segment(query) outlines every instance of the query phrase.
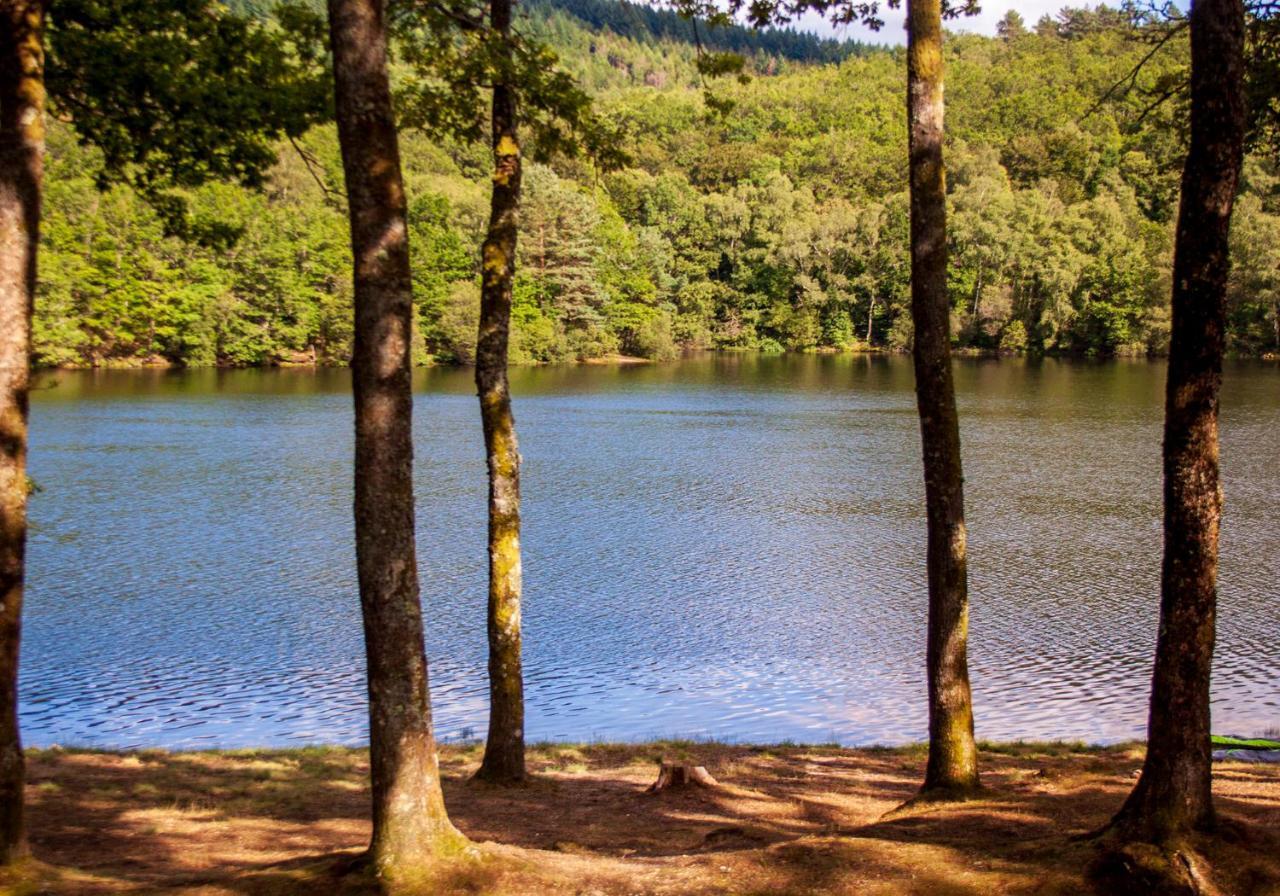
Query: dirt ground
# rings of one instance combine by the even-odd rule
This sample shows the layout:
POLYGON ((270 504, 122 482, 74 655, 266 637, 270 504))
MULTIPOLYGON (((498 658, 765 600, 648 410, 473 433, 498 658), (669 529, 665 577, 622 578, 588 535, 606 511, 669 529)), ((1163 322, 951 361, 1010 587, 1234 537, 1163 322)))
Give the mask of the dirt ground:
MULTIPOLYGON (((1096 849, 1072 837, 1099 827, 1121 803, 1142 760, 1140 747, 992 746, 982 753, 984 793, 981 799, 884 815, 912 796, 922 775, 923 750, 852 750, 797 746, 755 747, 684 743, 540 747, 531 750, 532 781, 517 789, 499 789, 468 781, 480 758, 479 748, 445 747, 442 758, 450 816, 478 847, 444 868, 431 893, 620 896, 670 894, 841 894, 946 896, 1088 893, 1083 872, 1096 849), (662 756, 704 763, 722 784, 718 789, 645 794, 662 756)), ((367 756, 360 750, 334 749, 217 753, 31 751, 28 796, 33 860, 0 891, 59 894, 172 893, 229 896, 252 894, 354 894, 371 892, 367 880, 335 870, 364 846, 368 837, 367 756)), ((1216 767, 1215 792, 1229 834, 1202 846, 1223 891, 1238 896, 1280 896, 1280 768, 1228 763, 1216 767)))

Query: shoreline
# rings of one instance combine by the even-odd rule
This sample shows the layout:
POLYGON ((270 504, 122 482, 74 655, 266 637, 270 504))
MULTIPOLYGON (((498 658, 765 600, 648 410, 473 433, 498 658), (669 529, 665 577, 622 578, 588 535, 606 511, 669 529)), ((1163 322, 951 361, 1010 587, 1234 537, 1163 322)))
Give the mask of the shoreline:
MULTIPOLYGON (((536 740, 527 742, 526 749, 532 756, 566 750, 602 751, 634 754, 661 751, 684 757, 700 750, 765 752, 818 751, 873 755, 888 754, 926 758, 928 749, 928 740, 846 745, 830 741, 799 741, 792 739, 765 742, 670 736, 625 740, 536 740)), ((125 757, 192 756, 244 757, 266 754, 367 753, 368 742, 344 743, 318 741, 284 746, 266 744, 228 747, 208 746, 175 747, 155 746, 99 746, 80 744, 25 745, 22 752, 28 761, 42 761, 66 755, 95 755, 125 757)), ((1007 756, 1085 754, 1144 751, 1145 741, 1133 738, 1110 741, 1087 741, 1075 738, 976 740, 979 753, 1007 756)), ((1247 749, 1280 750, 1280 729, 1272 729, 1262 736, 1212 735, 1212 749, 1247 749)), ((440 754, 479 756, 484 747, 484 739, 436 740, 436 748, 440 754)))
MULTIPOLYGON (((756 752, 805 750, 876 754, 927 755, 928 741, 910 741, 846 745, 831 741, 801 741, 790 739, 775 741, 743 741, 696 737, 656 736, 637 739, 537 740, 526 742, 526 751, 541 754, 564 749, 636 753, 654 750, 667 750, 680 755, 702 749, 717 751, 743 750, 756 752)), ((30 760, 40 760, 74 754, 128 757, 205 755, 234 757, 264 754, 306 754, 320 752, 367 752, 368 742, 347 743, 318 741, 286 745, 198 746, 102 746, 83 744, 24 745, 23 754, 30 760)), ((977 740, 980 752, 996 755, 1021 755, 1035 753, 1099 753, 1118 750, 1142 750, 1145 742, 1134 738, 1096 743, 1072 738, 1014 740, 977 740)), ((436 740, 437 749, 441 754, 478 755, 484 749, 484 739, 436 740)))
MULTIPOLYGON (((702 355, 735 355, 752 354, 770 357, 789 355, 856 356, 910 356, 910 351, 876 346, 842 349, 829 347, 773 352, 734 348, 690 350, 674 358, 661 359, 627 355, 616 355, 549 362, 508 365, 513 369, 564 366, 628 367, 671 363, 702 355)), ((348 362, 298 361, 282 360, 270 363, 189 365, 160 359, 121 359, 93 364, 55 365, 34 365, 32 373, 107 371, 260 370, 327 370, 348 368, 348 362)), ((1008 360, 1038 360, 1050 358, 1101 363, 1167 360, 1167 354, 1117 354, 1103 356, 1077 352, 1058 352, 1030 353, 959 347, 953 347, 951 354, 957 359, 1008 360)), ((1227 354, 1225 360, 1280 363, 1280 352, 1265 352, 1258 354, 1227 354)), ((473 364, 444 362, 415 365, 414 369, 467 369, 473 364)))

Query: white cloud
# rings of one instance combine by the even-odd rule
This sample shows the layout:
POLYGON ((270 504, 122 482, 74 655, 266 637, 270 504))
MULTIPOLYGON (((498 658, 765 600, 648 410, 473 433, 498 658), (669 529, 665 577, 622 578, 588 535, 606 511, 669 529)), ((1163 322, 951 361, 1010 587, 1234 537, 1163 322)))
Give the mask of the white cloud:
MULTIPOLYGON (((983 3, 981 12, 975 16, 952 20, 945 23, 948 30, 994 35, 996 25, 1010 9, 1017 9, 1030 29, 1044 15, 1054 16, 1061 9, 1068 6, 1084 7, 1095 5, 1086 3, 1074 3, 1069 0, 1032 0, 1015 4, 997 1, 989 4, 983 3)), ((795 24, 798 28, 820 34, 884 44, 905 44, 904 9, 887 9, 882 1, 881 16, 886 24, 877 32, 860 25, 835 28, 816 14, 809 14, 795 24)))

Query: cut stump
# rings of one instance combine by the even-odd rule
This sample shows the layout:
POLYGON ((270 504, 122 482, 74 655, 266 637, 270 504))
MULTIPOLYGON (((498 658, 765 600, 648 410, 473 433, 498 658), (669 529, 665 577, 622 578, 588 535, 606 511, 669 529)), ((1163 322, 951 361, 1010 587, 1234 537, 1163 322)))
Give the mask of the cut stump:
POLYGON ((664 760, 661 764, 658 778, 645 792, 656 793, 669 789, 690 787, 715 788, 720 785, 707 771, 705 767, 684 763, 668 762, 664 760))

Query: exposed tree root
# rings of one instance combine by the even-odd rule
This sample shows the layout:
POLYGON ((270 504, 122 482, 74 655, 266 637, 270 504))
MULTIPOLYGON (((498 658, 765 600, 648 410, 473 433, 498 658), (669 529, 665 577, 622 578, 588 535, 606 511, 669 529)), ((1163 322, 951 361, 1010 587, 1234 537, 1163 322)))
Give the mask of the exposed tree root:
POLYGON ((1132 896, 1222 896, 1222 891, 1213 883, 1208 862, 1186 844, 1163 846, 1140 842, 1106 843, 1088 869, 1089 878, 1099 893, 1132 896))
POLYGON ((515 775, 508 772, 488 770, 483 764, 469 779, 471 783, 483 786, 498 787, 519 787, 527 785, 530 781, 529 776, 525 772, 515 775))
POLYGON ((370 871, 372 867, 372 855, 368 849, 355 853, 348 853, 342 854, 335 858, 328 867, 328 872, 335 878, 364 874, 370 871))
POLYGON ((936 787, 920 790, 908 800, 881 816, 880 822, 890 821, 923 813, 952 804, 972 801, 982 798, 987 792, 980 786, 962 788, 946 787, 936 787))

